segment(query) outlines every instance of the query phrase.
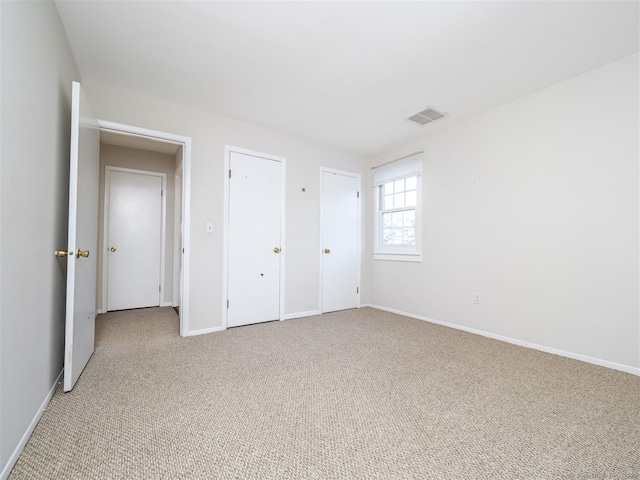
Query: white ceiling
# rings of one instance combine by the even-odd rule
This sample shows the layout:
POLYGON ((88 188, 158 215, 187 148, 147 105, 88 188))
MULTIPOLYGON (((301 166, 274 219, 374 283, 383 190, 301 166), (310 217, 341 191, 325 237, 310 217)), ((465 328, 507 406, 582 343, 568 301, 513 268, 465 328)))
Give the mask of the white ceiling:
POLYGON ((84 82, 149 97, 288 132, 359 154, 371 154, 437 126, 475 114, 639 51, 639 1, 587 1, 551 2, 538 1, 308 2, 118 1, 86 1, 55 0, 84 82), (430 105, 450 113, 450 117, 421 128, 403 119, 430 105))
POLYGON ((146 150, 171 155, 175 155, 182 144, 138 135, 112 131, 108 130, 101 130, 100 135, 100 142, 104 144, 119 146, 130 148, 146 150))

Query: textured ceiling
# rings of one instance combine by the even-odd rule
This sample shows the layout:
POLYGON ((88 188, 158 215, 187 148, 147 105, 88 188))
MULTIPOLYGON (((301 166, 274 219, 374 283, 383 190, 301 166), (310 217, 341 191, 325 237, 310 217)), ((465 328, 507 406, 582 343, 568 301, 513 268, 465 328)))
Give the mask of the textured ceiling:
POLYGON ((75 1, 56 0, 83 82, 157 99, 292 133, 355 153, 372 154, 427 130, 483 111, 639 51, 639 3, 606 1, 523 2, 297 2, 75 1), (404 118, 430 105, 448 112, 448 118, 420 128, 404 118))

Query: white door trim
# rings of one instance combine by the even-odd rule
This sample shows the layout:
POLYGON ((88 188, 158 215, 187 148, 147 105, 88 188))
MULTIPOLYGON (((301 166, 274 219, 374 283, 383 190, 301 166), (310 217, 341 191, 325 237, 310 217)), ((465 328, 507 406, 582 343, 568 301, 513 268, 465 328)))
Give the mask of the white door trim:
POLYGON ((229 180, 230 157, 231 153, 239 153, 258 157, 279 162, 282 164, 281 201, 281 228, 280 235, 281 239, 280 270, 280 277, 279 320, 284 320, 285 282, 286 230, 286 201, 285 197, 286 189, 286 157, 272 155, 233 146, 225 145, 224 168, 224 217, 223 222, 224 226, 223 255, 223 284, 221 304, 222 306, 223 329, 226 329, 228 325, 228 311, 227 307, 228 291, 228 265, 229 243, 229 180))
POLYGON ((160 283, 159 300, 159 306, 171 306, 171 302, 166 304, 164 297, 166 287, 165 283, 166 239, 166 207, 167 175, 166 173, 150 171, 105 165, 104 190, 103 221, 103 248, 100 253, 100 260, 103 266, 102 273, 102 301, 101 310, 106 312, 108 304, 108 266, 107 249, 109 248, 110 210, 110 188, 111 172, 117 171, 134 174, 146 175, 161 178, 161 187, 162 191, 161 204, 161 234, 160 257, 161 255, 159 285, 160 283))
POLYGON ((186 336, 190 334, 189 320, 190 252, 190 231, 191 165, 191 138, 185 136, 117 123, 98 119, 98 123, 101 129, 121 134, 136 135, 150 138, 165 142, 170 142, 182 145, 183 159, 182 192, 182 243, 183 249, 180 276, 181 280, 180 297, 180 336, 186 336))
MULTIPOLYGON (((358 284, 357 301, 357 308, 361 308, 361 293, 362 289, 361 280, 361 263, 362 233, 361 235, 362 199, 361 175, 356 173, 325 167, 320 167, 320 200, 319 221, 320 225, 319 232, 319 245, 322 250, 322 241, 324 237, 323 212, 323 191, 324 173, 332 173, 352 177, 357 179, 357 187, 360 194, 358 198, 357 240, 357 280, 358 284)), ((318 304, 320 308, 320 313, 324 312, 323 299, 323 252, 319 251, 319 293, 318 304)))

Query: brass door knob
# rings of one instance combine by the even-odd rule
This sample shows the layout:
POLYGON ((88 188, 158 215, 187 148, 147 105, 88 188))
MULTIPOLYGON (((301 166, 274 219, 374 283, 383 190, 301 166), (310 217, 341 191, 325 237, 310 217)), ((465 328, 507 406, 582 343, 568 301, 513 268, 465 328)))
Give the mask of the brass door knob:
POLYGON ((325 248, 324 251, 325 254, 329 254, 330 253, 330 249, 325 248))
POLYGON ((280 253, 281 249, 278 247, 275 247, 273 250, 275 254, 280 253))
POLYGON ((88 250, 82 250, 78 249, 76 252, 76 258, 85 257, 83 258, 88 258, 90 253, 88 250))
POLYGON ((112 252, 116 252, 117 250, 117 248, 115 247, 111 247, 110 250, 112 252))
POLYGON ((66 257, 68 254, 69 253, 65 250, 56 250, 54 253, 56 257, 66 257))

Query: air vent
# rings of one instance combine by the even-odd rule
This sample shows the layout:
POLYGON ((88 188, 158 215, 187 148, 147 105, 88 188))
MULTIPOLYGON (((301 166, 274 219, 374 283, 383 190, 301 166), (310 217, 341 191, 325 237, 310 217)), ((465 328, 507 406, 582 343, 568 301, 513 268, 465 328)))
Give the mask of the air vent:
POLYGON ((448 114, 444 112, 438 110, 431 106, 430 106, 406 118, 406 119, 421 126, 427 125, 428 124, 439 119, 446 117, 448 114))

